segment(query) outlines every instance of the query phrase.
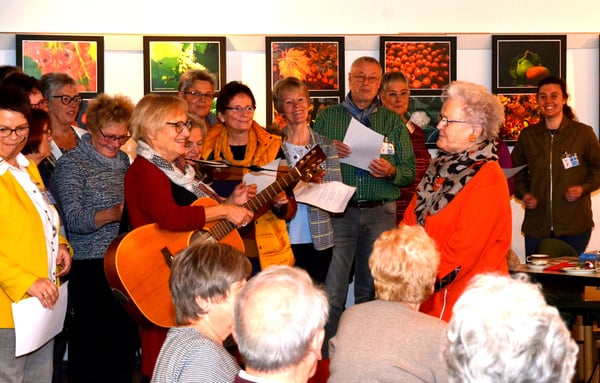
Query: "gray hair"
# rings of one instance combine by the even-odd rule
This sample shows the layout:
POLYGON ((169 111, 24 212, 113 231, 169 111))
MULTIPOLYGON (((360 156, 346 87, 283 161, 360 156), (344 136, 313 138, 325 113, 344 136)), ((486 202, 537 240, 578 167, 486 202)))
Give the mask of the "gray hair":
POLYGON ((240 291, 236 299, 234 310, 235 318, 234 330, 239 350, 246 365, 254 369, 265 372, 282 370, 297 365, 307 355, 313 339, 324 326, 327 320, 329 308, 325 292, 314 284, 307 272, 301 269, 287 266, 271 266, 250 279, 240 291))
POLYGON ((410 83, 410 82, 407 76, 402 72, 388 72, 383 75, 381 82, 380 88, 380 92, 385 92, 388 88, 390 83, 392 82, 399 81, 407 85, 407 87, 410 83))
POLYGON ((72 77, 65 73, 59 72, 53 72, 44 74, 41 78, 42 92, 45 99, 51 100, 58 90, 68 85, 73 85, 71 86, 77 87, 77 83, 72 77))
POLYGON ((492 94, 483 86, 474 83, 462 81, 454 81, 444 90, 443 97, 444 100, 449 99, 458 100, 464 104, 463 110, 465 114, 465 119, 473 123, 482 127, 482 138, 489 140, 493 140, 498 137, 499 131, 504 122, 504 107, 496 95, 492 94))
POLYGON ((449 382, 508 382, 513 383, 526 382, 553 383, 570 382, 573 375, 578 349, 556 308, 546 303, 539 286, 529 283, 525 274, 517 274, 514 279, 507 276, 483 274, 474 278, 469 286, 454 306, 447 334, 448 341, 445 356, 449 371, 449 382))
POLYGON ((205 70, 195 69, 190 69, 183 73, 179 80, 178 89, 179 92, 186 92, 192 85, 196 81, 206 81, 212 84, 213 92, 217 85, 217 81, 215 75, 205 70))

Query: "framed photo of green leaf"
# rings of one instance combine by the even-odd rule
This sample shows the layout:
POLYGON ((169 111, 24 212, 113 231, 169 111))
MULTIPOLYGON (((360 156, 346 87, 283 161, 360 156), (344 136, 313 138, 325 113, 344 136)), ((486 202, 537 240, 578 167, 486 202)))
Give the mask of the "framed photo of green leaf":
POLYGON ((23 68, 23 72, 38 79, 44 74, 52 72, 65 72, 75 79, 81 96, 85 99, 92 98, 104 91, 104 38, 99 36, 53 35, 30 35, 16 34, 16 64, 23 68))
POLYGON ((144 93, 177 94, 179 78, 187 69, 202 69, 211 72, 217 79, 217 93, 226 82, 226 37, 187 37, 165 36, 143 36, 144 82, 144 93))

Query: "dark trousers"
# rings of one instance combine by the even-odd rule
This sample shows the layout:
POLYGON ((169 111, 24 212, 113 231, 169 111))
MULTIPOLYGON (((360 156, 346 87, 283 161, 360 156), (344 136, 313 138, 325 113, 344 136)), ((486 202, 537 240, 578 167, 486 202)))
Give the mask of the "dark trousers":
POLYGON ((299 267, 306 270, 316 284, 324 285, 324 284, 332 257, 332 248, 325 249, 320 251, 315 249, 312 243, 307 244, 292 244, 291 246, 295 261, 295 266, 299 267))

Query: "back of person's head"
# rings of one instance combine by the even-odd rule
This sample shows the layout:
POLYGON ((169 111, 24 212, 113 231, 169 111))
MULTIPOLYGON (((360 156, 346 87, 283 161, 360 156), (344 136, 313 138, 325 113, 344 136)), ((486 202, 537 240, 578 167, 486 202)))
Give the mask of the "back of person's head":
POLYGON ((86 113, 86 121, 88 130, 98 132, 112 124, 123 124, 129 128, 131 118, 134 108, 134 104, 128 96, 118 95, 113 96, 102 93, 90 101, 86 113))
MULTIPOLYGON (((553 76, 548 76, 543 79, 538 83, 537 92, 538 96, 542 86, 547 85, 553 84, 558 85, 561 89, 563 98, 568 101, 569 96, 566 83, 563 79, 553 76)), ((577 119, 571 107, 566 103, 563 106, 563 113, 567 118, 572 119, 577 119)))
POLYGON ((573 375, 578 349, 556 308, 546 304, 539 286, 529 283, 525 275, 519 274, 514 277, 483 274, 475 277, 454 306, 447 334, 448 340, 445 356, 449 371, 450 382, 473 382, 518 383, 522 382, 557 383, 570 383, 573 375))
POLYGON ((21 151, 22 154, 39 153, 39 148, 41 143, 44 138, 44 134, 50 134, 50 131, 45 129, 49 124, 50 119, 48 113, 42 109, 32 108, 31 111, 31 118, 29 122, 29 132, 28 136, 27 141, 24 147, 21 151))
POLYGON ((238 81, 231 81, 224 86, 220 91, 218 98, 217 96, 216 108, 219 113, 225 113, 229 104, 234 97, 241 94, 247 95, 251 100, 253 107, 256 107, 256 101, 250 88, 246 85, 238 81))
POLYGON ((187 114, 188 106, 186 102, 181 98, 171 95, 147 94, 137 103, 134 109, 131 120, 131 133, 134 140, 143 139, 145 142, 148 138, 148 134, 154 134, 161 129, 172 115, 182 113, 187 114))
POLYGON ((234 308, 235 318, 234 332, 240 353, 247 367, 263 372, 273 372, 285 370, 299 364, 312 351, 320 352, 324 328, 328 315, 328 302, 324 291, 315 285, 306 271, 286 266, 271 266, 250 279, 241 290, 236 299, 234 308))
POLYGON ((227 298, 231 286, 236 282, 244 281, 251 275, 251 264, 245 255, 238 250, 226 244, 197 241, 173 258, 170 277, 170 288, 176 312, 176 321, 178 325, 185 325, 208 313, 197 302, 197 296, 207 301, 216 302, 222 302, 227 298))
POLYGON ((42 91, 43 95, 46 99, 51 100, 55 96, 57 91, 65 86, 70 85, 77 87, 76 81, 70 76, 66 73, 60 72, 51 72, 45 74, 41 76, 42 91))
POLYGON ((205 81, 211 83, 214 91, 217 85, 217 81, 215 75, 205 70, 197 69, 189 69, 181 75, 178 86, 178 91, 182 93, 187 91, 192 86, 195 81, 205 81))
POLYGON ((437 271, 440 261, 440 256, 434 240, 430 238, 421 226, 400 225, 399 227, 382 233, 374 243, 371 255, 369 259, 369 265, 374 281, 376 299, 417 304, 421 304, 431 295, 437 271))

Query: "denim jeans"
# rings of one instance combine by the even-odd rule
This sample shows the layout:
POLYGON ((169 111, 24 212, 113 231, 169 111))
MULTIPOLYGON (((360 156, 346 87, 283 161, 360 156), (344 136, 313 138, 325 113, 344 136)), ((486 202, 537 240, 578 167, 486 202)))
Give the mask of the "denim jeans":
MULTIPOLYGON (((550 238, 556 238, 561 240, 565 242, 575 249, 579 254, 584 252, 589 242, 591 235, 591 230, 589 230, 580 234, 573 235, 555 236, 553 232, 551 233, 550 238)), ((536 252, 536 248, 539 242, 545 238, 540 238, 525 236, 525 247, 526 257, 536 252)))
POLYGON ((326 326, 326 336, 323 349, 323 358, 328 356, 328 340, 335 335, 341 315, 344 309, 348 290, 350 274, 353 262, 355 263, 354 289, 355 303, 363 303, 374 299, 374 290, 373 279, 369 269, 368 262, 371 252, 373 243, 382 232, 394 228, 396 224, 395 209, 395 201, 390 201, 380 206, 363 209, 348 207, 343 217, 336 217, 332 219, 335 245, 332 258, 325 282, 325 288, 328 296, 330 308, 329 319, 326 326))

